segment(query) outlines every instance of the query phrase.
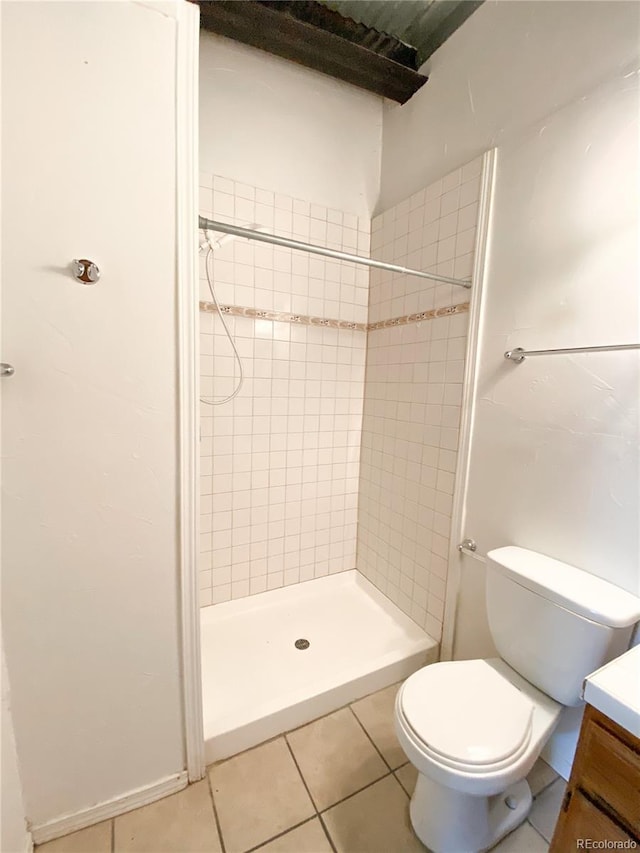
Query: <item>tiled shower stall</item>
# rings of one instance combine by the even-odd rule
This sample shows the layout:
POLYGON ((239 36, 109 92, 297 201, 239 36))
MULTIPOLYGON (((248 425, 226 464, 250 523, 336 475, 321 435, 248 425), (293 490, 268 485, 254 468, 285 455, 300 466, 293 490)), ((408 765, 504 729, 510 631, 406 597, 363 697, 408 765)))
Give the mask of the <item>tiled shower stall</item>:
MULTIPOLYGON (((222 405, 201 404, 201 605, 206 606, 356 568, 436 640, 441 638, 468 317, 467 289, 363 267, 261 243, 223 237, 209 260, 215 291, 244 366, 244 384, 239 396, 222 405)), ((401 202, 372 220, 213 175, 200 175, 200 213, 211 218, 447 276, 471 278, 480 187, 481 159, 477 159, 401 202)), ((205 250, 200 254, 201 396, 218 401, 233 392, 239 377, 238 366, 212 300, 206 280, 205 250)))

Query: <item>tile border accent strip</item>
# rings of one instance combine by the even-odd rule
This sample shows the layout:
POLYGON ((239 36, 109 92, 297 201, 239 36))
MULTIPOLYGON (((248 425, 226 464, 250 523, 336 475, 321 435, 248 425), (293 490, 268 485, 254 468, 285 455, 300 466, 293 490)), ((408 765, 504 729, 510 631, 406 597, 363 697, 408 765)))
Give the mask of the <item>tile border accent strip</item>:
MULTIPOLYGON (((296 314, 237 306, 223 305, 219 307, 223 314, 234 316, 241 316, 249 318, 291 323, 310 326, 316 326, 366 332, 410 324, 456 314, 469 312, 470 302, 458 304, 393 318, 368 324, 296 314)), ((216 307, 213 302, 199 301, 199 310, 208 313, 216 313, 216 307)))
POLYGON ((467 312, 469 311, 470 303, 467 302, 407 315, 371 323, 367 325, 367 331, 373 331, 398 326, 406 325, 414 323, 467 312))
MULTIPOLYGON (((242 316, 255 319, 260 319, 304 325, 309 325, 361 331, 367 331, 367 325, 363 323, 358 323, 334 319, 330 319, 290 313, 236 306, 221 305, 220 309, 223 314, 235 316, 242 316)), ((216 313, 216 305, 212 302, 200 301, 199 306, 201 311, 208 313, 216 313)))

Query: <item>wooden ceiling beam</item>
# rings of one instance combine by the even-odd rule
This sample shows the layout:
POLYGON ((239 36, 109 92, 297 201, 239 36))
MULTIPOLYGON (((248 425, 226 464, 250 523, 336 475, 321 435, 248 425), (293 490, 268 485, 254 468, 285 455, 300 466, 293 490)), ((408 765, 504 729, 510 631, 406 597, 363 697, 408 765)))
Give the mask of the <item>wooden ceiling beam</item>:
POLYGON ((267 7, 254 0, 195 0, 200 8, 201 28, 242 42, 314 69, 400 103, 405 103, 429 78, 405 66, 334 34, 267 7))

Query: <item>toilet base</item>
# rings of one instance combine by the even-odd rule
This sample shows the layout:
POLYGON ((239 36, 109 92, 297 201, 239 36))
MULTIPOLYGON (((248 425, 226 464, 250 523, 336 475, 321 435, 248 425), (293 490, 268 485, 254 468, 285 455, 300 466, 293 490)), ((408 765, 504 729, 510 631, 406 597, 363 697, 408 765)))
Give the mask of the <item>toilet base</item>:
POLYGON ((524 820, 529 812, 532 801, 529 785, 524 779, 512 785, 500 794, 488 797, 475 796, 453 790, 435 782, 423 774, 419 774, 415 790, 410 805, 411 822, 418 837, 427 848, 435 853, 480 853, 490 849, 524 820))

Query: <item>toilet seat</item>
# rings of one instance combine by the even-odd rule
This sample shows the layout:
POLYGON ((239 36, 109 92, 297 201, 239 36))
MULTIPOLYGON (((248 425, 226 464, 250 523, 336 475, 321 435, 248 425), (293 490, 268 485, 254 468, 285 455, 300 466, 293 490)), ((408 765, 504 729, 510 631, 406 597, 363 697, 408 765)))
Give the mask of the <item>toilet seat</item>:
POLYGON ((527 748, 531 737, 534 706, 530 699, 485 660, 434 663, 413 674, 402 687, 398 697, 398 709, 424 754, 437 763, 470 774, 486 774, 508 766, 517 760, 527 748))

